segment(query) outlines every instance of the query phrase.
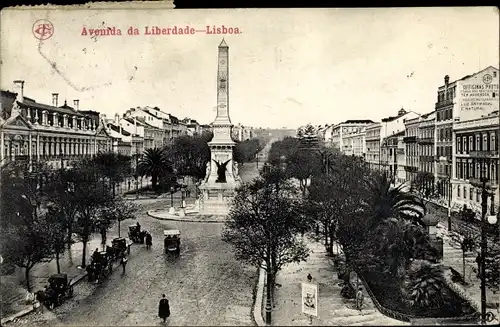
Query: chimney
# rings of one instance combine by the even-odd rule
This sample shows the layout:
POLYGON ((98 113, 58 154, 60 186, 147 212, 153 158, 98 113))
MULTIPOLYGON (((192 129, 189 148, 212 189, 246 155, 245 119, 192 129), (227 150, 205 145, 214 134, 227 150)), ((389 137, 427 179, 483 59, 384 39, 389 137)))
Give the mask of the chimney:
POLYGON ((444 80, 446 87, 449 83, 449 75, 445 75, 444 80))
POLYGON ((120 119, 119 115, 117 112, 115 115, 115 123, 118 127, 120 125, 119 123, 120 119))
POLYGON ((24 85, 25 81, 23 80, 15 80, 14 83, 16 86, 20 87, 20 90, 17 96, 17 99, 15 99, 19 102, 23 102, 24 100, 24 85))
POLYGON ((79 99, 74 99, 76 100, 73 100, 74 105, 74 109, 78 111, 79 109, 79 99))
POLYGON ((58 105, 58 93, 52 93, 52 105, 55 107, 59 106, 58 105))

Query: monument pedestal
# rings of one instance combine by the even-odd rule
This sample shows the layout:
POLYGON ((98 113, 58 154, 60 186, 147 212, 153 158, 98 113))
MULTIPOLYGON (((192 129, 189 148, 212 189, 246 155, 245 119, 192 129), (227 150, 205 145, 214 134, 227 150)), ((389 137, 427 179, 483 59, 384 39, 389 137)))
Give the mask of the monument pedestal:
POLYGON ((202 196, 199 202, 199 213, 206 215, 227 215, 229 211, 234 194, 234 190, 236 187, 236 183, 216 183, 212 184, 205 184, 199 187, 202 192, 202 196))

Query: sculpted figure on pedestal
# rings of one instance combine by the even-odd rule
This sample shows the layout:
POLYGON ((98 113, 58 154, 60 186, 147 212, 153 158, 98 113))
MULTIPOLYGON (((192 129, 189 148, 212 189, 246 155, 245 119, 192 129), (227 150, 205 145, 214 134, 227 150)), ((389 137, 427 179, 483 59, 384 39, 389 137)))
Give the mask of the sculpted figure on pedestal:
POLYGON ((230 159, 222 163, 221 163, 215 160, 212 160, 216 163, 217 167, 217 174, 218 176, 216 180, 216 183, 226 183, 226 168, 227 164, 232 160, 230 159))

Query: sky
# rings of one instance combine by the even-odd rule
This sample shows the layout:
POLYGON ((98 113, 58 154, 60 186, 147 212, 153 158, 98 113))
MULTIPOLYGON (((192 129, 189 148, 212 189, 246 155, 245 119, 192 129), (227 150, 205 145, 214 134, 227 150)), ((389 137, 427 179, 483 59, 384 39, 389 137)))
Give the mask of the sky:
POLYGON ((255 127, 294 128, 307 124, 334 124, 350 119, 371 119, 375 121, 395 115, 400 108, 425 113, 432 111, 437 98, 437 88, 444 83, 444 75, 450 75, 450 82, 491 66, 499 67, 499 11, 494 7, 471 8, 280 9, 216 10, 153 10, 149 9, 91 10, 65 8, 54 10, 2 10, 0 24, 1 90, 17 91, 13 80, 25 80, 24 94, 42 103, 52 103, 51 93, 59 93, 59 106, 66 98, 70 106, 75 98, 80 100, 80 108, 99 111, 109 117, 137 106, 155 106, 180 118, 189 117, 203 124, 211 123, 215 118, 218 46, 223 37, 229 47, 229 111, 232 123, 255 127), (202 31, 206 25, 238 27, 241 34, 211 35, 199 32, 194 35, 144 35, 145 26, 172 27, 191 27, 202 31), (53 36, 43 41, 38 40, 33 33, 34 22, 40 19, 50 20, 54 28, 53 36), (99 36, 81 35, 84 26, 87 30, 104 27, 120 28, 122 36, 99 36), (129 26, 137 27, 142 35, 127 35, 129 26))

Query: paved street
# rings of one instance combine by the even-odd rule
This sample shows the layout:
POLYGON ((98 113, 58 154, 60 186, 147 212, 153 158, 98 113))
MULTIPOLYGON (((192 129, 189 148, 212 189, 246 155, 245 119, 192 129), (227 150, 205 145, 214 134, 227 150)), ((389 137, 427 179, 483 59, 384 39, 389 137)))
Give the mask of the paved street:
MULTIPOLYGON (((121 268, 115 269, 110 279, 99 286, 90 285, 85 280, 75 287, 75 299, 67 302, 52 312, 45 310, 44 314, 34 314, 8 325, 104 325, 110 326, 125 325, 159 325, 160 321, 157 315, 159 299, 164 292, 170 300, 172 314, 168 325, 254 325, 251 317, 252 295, 257 279, 257 271, 253 268, 245 268, 235 260, 231 248, 221 241, 220 236, 222 224, 207 224, 161 221, 148 217, 145 211, 168 206, 168 199, 157 200, 139 200, 141 208, 138 218, 144 228, 149 230, 153 236, 153 250, 147 251, 144 245, 133 245, 126 273, 122 275, 121 268), (181 254, 177 259, 164 255, 161 236, 163 229, 174 228, 181 230, 182 235, 181 254)), ((123 221, 121 234, 126 233, 127 227, 133 221, 123 221)))

